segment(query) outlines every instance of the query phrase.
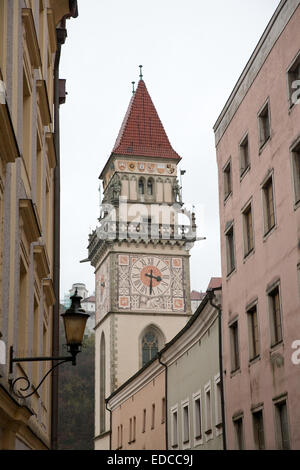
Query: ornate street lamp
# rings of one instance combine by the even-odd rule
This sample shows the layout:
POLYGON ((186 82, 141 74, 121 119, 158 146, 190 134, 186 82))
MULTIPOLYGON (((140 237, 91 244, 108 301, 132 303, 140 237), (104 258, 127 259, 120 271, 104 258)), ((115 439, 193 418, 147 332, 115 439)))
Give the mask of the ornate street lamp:
POLYGON ((20 392, 26 392, 30 387, 32 385, 27 377, 23 376, 16 379, 11 382, 11 388, 14 394, 20 398, 27 398, 33 395, 39 388, 50 373, 58 366, 66 362, 72 362, 72 365, 76 365, 76 356, 81 350, 82 344, 86 323, 90 315, 85 313, 85 310, 81 308, 81 302, 82 297, 78 296, 78 292, 76 288, 75 294, 71 298, 72 302, 70 308, 66 312, 61 315, 64 321, 65 334, 68 351, 71 355, 66 357, 33 357, 21 358, 13 357, 13 346, 10 347, 10 366, 9 373, 13 374, 13 363, 18 362, 29 362, 52 361, 57 361, 46 374, 36 388, 34 388, 32 392, 25 395, 20 392), (17 390, 16 385, 22 381, 26 382, 24 387, 17 390))

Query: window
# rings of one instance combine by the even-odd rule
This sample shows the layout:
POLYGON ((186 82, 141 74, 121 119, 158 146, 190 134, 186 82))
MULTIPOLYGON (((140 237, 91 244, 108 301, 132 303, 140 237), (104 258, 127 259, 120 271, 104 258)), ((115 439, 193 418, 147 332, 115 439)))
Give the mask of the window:
POLYGON ((224 199, 225 201, 232 192, 232 178, 231 163, 231 159, 226 165, 223 170, 223 174, 224 194, 224 199))
POLYGON ((240 175, 242 176, 249 167, 250 166, 249 153, 249 148, 248 133, 243 139, 241 143, 240 144, 240 175))
POLYGON ((299 83, 296 82, 300 80, 300 51, 288 71, 288 82, 289 94, 290 108, 294 106, 296 102, 299 97, 299 93, 297 93, 297 89, 299 88, 299 83))
POLYGON ((270 137, 270 117, 269 106, 269 102, 267 102, 264 106, 262 110, 260 112, 258 116, 259 126, 259 130, 260 148, 262 148, 269 139, 270 137))
POLYGON ((264 184, 262 188, 263 190, 263 201, 264 223, 264 234, 266 235, 275 225, 275 212, 274 203, 273 184, 273 180, 272 175, 264 184))
POLYGON ((145 433, 146 429, 146 409, 144 409, 143 412, 143 422, 142 429, 142 433, 145 433))
POLYGON ((182 440, 183 444, 188 444, 190 439, 189 424, 189 404, 190 403, 186 402, 182 404, 182 440))
POLYGON ((136 416, 134 416, 133 419, 133 429, 132 438, 132 442, 135 442, 136 438, 136 416))
POLYGON ((279 286, 276 286, 273 290, 268 293, 270 310, 271 332, 271 344, 272 346, 282 341, 282 329, 281 314, 280 299, 279 286))
POLYGON ((132 440, 133 433, 132 422, 132 418, 130 418, 129 421, 129 437, 128 444, 131 444, 132 440))
POLYGON ((286 400, 275 403, 275 412, 276 426, 277 434, 278 448, 282 450, 286 450, 290 449, 290 445, 289 432, 288 422, 287 405, 286 400))
POLYGON ((216 375, 214 379, 215 387, 215 426, 219 431, 222 427, 222 407, 221 402, 222 404, 221 395, 221 384, 220 375, 216 375))
POLYGON ((178 445, 178 411, 177 406, 171 409, 171 443, 172 447, 177 447, 178 445))
POLYGON ((244 242, 244 257, 245 257, 253 250, 254 246, 253 227, 252 206, 250 203, 243 212, 243 220, 244 242))
POLYGON ((291 153, 292 159, 292 167, 294 186, 295 204, 297 204, 300 200, 300 140, 292 149, 291 153))
POLYGON ((209 382, 205 387, 204 389, 205 393, 205 433, 208 439, 212 432, 212 416, 211 397, 211 386, 209 382))
POLYGON ((142 343, 142 366, 143 366, 148 362, 157 354, 158 350, 158 339, 154 332, 153 331, 149 331, 143 336, 142 343))
POLYGON ((257 311, 257 307, 256 305, 247 310, 248 319, 249 337, 249 343, 250 361, 259 355, 259 339, 258 322, 257 311))
POLYGON ((123 433, 123 427, 122 423, 119 427, 118 425, 118 445, 117 449, 122 449, 123 433))
POLYGON ((227 230, 225 234, 226 240, 226 246, 227 266, 227 276, 231 274, 231 273, 235 268, 235 260, 234 239, 234 229, 232 224, 228 230, 227 230))
POLYGON ((145 193, 145 185, 144 178, 140 178, 139 181, 138 185, 139 189, 139 193, 140 195, 144 195, 145 193))
POLYGON ((153 196, 153 179, 151 178, 149 178, 147 182, 147 195, 149 196, 153 196))
POLYGON ((256 449, 260 450, 264 450, 265 448, 264 430, 263 415, 263 411, 262 409, 252 413, 253 421, 254 440, 256 449))
POLYGON ((155 425, 155 404, 152 404, 152 408, 151 423, 151 429, 154 429, 155 425))
POLYGON ((195 396, 193 400, 194 406, 193 415, 194 413, 194 438, 197 439, 201 439, 202 435, 202 419, 201 404, 201 400, 200 393, 195 396))
POLYGON ((231 366, 232 372, 233 372, 239 369, 240 367, 239 346, 238 335, 238 321, 235 321, 234 323, 230 325, 230 329, 231 349, 231 366))
POLYGON ((235 433, 236 443, 236 449, 239 450, 243 450, 244 448, 244 444, 243 425, 243 417, 241 416, 237 418, 236 418, 233 420, 235 433))

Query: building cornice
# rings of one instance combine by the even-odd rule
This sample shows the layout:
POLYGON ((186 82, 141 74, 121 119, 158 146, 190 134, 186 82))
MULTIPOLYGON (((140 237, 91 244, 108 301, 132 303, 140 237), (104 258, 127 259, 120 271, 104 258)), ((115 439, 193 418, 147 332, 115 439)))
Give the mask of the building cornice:
POLYGON ((112 411, 122 403, 138 392, 150 382, 163 372, 165 370, 163 366, 159 362, 157 358, 153 361, 147 364, 120 387, 106 400, 112 411))

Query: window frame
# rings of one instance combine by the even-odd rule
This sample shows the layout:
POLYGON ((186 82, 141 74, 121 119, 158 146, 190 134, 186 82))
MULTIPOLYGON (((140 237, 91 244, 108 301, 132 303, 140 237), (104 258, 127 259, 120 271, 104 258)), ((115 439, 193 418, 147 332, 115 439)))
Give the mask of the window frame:
POLYGON ((154 430, 155 428, 155 403, 152 403, 151 410, 151 430, 154 430))
POLYGON ((178 404, 177 404, 170 408, 170 412, 171 420, 170 419, 171 425, 171 447, 174 448, 178 448, 179 444, 179 428, 178 423, 179 425, 178 418, 178 404), (175 429, 174 425, 175 423, 174 419, 176 414, 176 434, 174 433, 175 429))
POLYGON ((261 185, 262 195, 263 219, 263 237, 266 238, 275 228, 277 224, 276 210, 275 197, 274 172, 272 169, 264 179, 261 185), (271 213, 269 209, 269 195, 268 190, 269 182, 271 182, 272 190, 272 196, 273 214, 274 220, 273 225, 269 224, 269 220, 271 217, 271 213))
POLYGON ((270 323, 271 343, 271 348, 272 348, 283 342, 283 325, 282 304, 282 300, 280 284, 280 280, 278 280, 269 287, 266 292, 268 297, 268 301, 269 319, 270 323), (278 303, 279 309, 280 327, 281 336, 279 340, 276 332, 278 328, 278 324, 274 322, 274 315, 276 315, 276 312, 274 312, 274 306, 273 302, 274 296, 272 295, 274 291, 278 291, 278 303))
POLYGON ((227 161, 222 170, 223 180, 223 193, 224 205, 226 202, 232 194, 233 192, 233 188, 232 167, 232 161, 231 156, 227 161), (229 167, 230 171, 226 171, 229 167))
POLYGON ((281 450, 289 450, 291 447, 291 442, 290 425, 289 418, 288 403, 288 399, 287 394, 285 394, 277 398, 273 398, 274 410, 274 420, 275 428, 276 444, 278 449, 281 450), (282 404, 285 404, 286 408, 286 412, 288 437, 288 448, 285 448, 283 444, 282 433, 282 425, 280 416, 279 411, 280 413, 279 408, 282 404))
POLYGON ((181 401, 181 414, 182 440, 181 438, 182 444, 182 449, 185 449, 190 448, 191 433, 190 430, 190 407, 189 398, 184 399, 186 400, 181 401), (187 424, 186 421, 186 415, 187 417, 187 424), (187 431, 187 436, 186 434, 187 431))
POLYGON ((266 145, 271 139, 271 120, 270 101, 269 97, 268 97, 260 109, 257 114, 258 121, 259 153, 259 154, 262 152, 266 145), (266 118, 265 114, 267 110, 268 126, 268 136, 266 132, 264 119, 266 119, 266 118), (263 136, 261 135, 264 134, 263 136))
POLYGON ((243 243, 244 259, 245 259, 253 252, 255 248, 254 231, 253 205, 252 197, 243 207, 241 211, 242 215, 243 237, 243 243), (251 228, 248 224, 248 219, 247 217, 249 212, 251 212, 251 228), (249 233, 250 229, 251 229, 252 242, 252 246, 250 246, 249 238, 251 241, 251 237, 249 237, 249 233))
POLYGON ((258 407, 255 407, 257 408, 251 410, 252 414, 252 419, 253 437, 256 450, 264 450, 266 449, 265 438, 265 431, 263 407, 262 405, 258 407), (256 427, 257 421, 257 415, 260 414, 262 421, 262 427, 263 443, 263 447, 260 447, 260 430, 256 427))
POLYGON ((291 171, 292 171, 293 194, 294 198, 294 209, 296 210, 300 205, 300 136, 298 136, 298 137, 293 143, 290 148, 291 171), (297 173, 299 177, 297 180, 297 173))
POLYGON ((260 341, 260 329, 259 325, 258 306, 258 301, 257 299, 246 307, 247 320, 248 326, 248 330, 249 352, 249 362, 253 361, 260 357, 261 342, 260 341), (253 325, 253 312, 254 308, 256 313, 257 333, 257 341, 255 335, 255 325, 253 325), (257 347, 254 345, 257 344, 257 347))
POLYGON ((240 414, 232 418, 234 430, 236 451, 237 450, 243 450, 245 449, 245 445, 244 426, 244 417, 243 413, 240 414), (237 431, 238 429, 241 430, 241 437, 237 431), (237 423, 241 423, 241 427, 238 428, 237 423))
POLYGON ((204 398, 205 420, 205 427, 204 431, 205 437, 207 442, 212 439, 213 439, 213 426, 212 405, 212 392, 211 381, 209 381, 204 387, 204 398), (207 398, 209 394, 209 403, 207 399, 207 398), (209 415, 209 421, 208 418, 208 413, 209 415), (208 405, 209 405, 209 409, 208 410, 208 405))
POLYGON ((198 390, 197 392, 192 395, 193 413, 193 428, 194 446, 200 445, 203 444, 203 422, 202 403, 201 390, 198 390), (197 417, 196 402, 199 401, 199 429, 200 433, 198 433, 197 426, 197 417))
POLYGON ((231 223, 227 224, 224 234, 225 235, 226 255, 226 268, 227 272, 226 276, 229 277, 236 269, 236 262, 235 243, 234 224, 233 220, 231 223))
POLYGON ((215 408, 215 420, 216 436, 217 436, 221 435, 223 431, 222 412, 222 398, 221 381, 220 374, 218 374, 214 376, 214 386, 215 408))
POLYGON ((242 180, 244 176, 251 167, 250 160, 250 155, 249 136, 249 132, 247 131, 242 138, 239 144, 239 151, 240 171, 240 180, 242 180), (245 160, 245 145, 246 147, 245 142, 247 143, 247 157, 245 160))
POLYGON ((239 343, 239 326, 238 322, 239 322, 238 318, 235 318, 234 320, 230 322, 229 326, 230 336, 231 368, 231 374, 235 374, 236 372, 240 370, 241 366, 240 350, 239 343), (234 333, 235 330, 238 333, 234 333))

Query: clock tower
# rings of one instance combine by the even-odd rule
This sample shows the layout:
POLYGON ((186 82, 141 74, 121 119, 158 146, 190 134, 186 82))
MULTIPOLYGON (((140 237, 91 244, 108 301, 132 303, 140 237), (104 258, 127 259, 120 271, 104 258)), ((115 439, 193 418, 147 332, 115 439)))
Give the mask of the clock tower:
POLYGON ((172 148, 141 75, 138 87, 134 92, 113 149, 100 176, 103 183, 103 197, 98 227, 89 237, 89 260, 95 269, 96 293, 95 358, 95 449, 109 449, 109 415, 105 406, 105 399, 146 363, 183 328, 191 315, 189 265, 189 250, 195 240, 195 224, 194 215, 184 210, 181 198, 177 166, 181 158, 172 148))

